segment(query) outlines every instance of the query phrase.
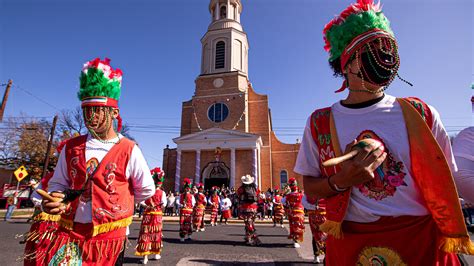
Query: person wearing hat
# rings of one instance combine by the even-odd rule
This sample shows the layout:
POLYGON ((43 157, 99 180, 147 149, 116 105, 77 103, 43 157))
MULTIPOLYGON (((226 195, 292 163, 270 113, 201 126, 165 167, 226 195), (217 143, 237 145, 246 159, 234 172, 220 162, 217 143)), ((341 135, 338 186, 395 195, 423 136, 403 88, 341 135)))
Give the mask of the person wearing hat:
POLYGON ((204 224, 204 218, 207 201, 205 194, 203 193, 204 189, 204 185, 201 183, 196 184, 198 191, 198 192, 194 195, 196 203, 194 207, 193 214, 193 227, 195 231, 195 232, 204 231, 205 231, 204 224))
POLYGON ((192 184, 190 179, 184 177, 183 184, 183 189, 182 193, 179 197, 180 215, 180 242, 184 242, 187 236, 187 240, 191 240, 192 230, 192 222, 193 208, 196 202, 194 197, 191 192, 191 188, 192 184))
POLYGON ((455 253, 474 254, 474 246, 470 239, 465 226, 452 173, 456 168, 448 135, 435 108, 416 98, 397 98, 384 93, 395 78, 399 76, 400 59, 397 41, 388 21, 381 9, 380 3, 375 4, 372 0, 357 0, 324 27, 325 48, 329 53, 329 63, 336 75, 345 79, 338 92, 348 89, 348 96, 329 107, 315 110, 308 118, 294 171, 303 176, 305 192, 309 197, 326 198, 326 221, 319 227, 328 234, 326 256, 327 265, 363 265, 383 262, 389 265, 459 265, 455 253), (350 160, 339 160, 343 150, 350 160))
POLYGON ((163 245, 162 242, 163 210, 163 206, 166 206, 167 202, 166 193, 161 189, 164 179, 164 171, 157 167, 151 170, 151 173, 155 183, 156 191, 154 195, 143 202, 139 203, 145 208, 142 219, 139 236, 137 242, 135 254, 137 256, 143 256, 143 264, 147 264, 149 255, 154 255, 156 260, 160 259, 163 245))
POLYGON ((244 239, 246 244, 254 246, 261 243, 256 233, 255 222, 256 215, 257 211, 257 203, 258 199, 257 188, 255 183, 255 178, 250 175, 246 175, 241 177, 242 184, 237 191, 239 199, 239 218, 244 220, 245 226, 245 237, 244 239))
POLYGON ((210 225, 212 226, 216 226, 218 213, 219 209, 220 198, 218 194, 219 190, 219 187, 215 186, 213 186, 212 189, 212 194, 209 198, 208 201, 208 205, 209 203, 211 213, 210 220, 210 225))
POLYGON ((278 188, 277 186, 274 190, 273 203, 273 221, 274 225, 272 226, 276 227, 276 225, 278 222, 283 229, 283 222, 285 214, 284 205, 283 207, 282 200, 283 198, 280 193, 278 188))
POLYGON ((300 192, 298 186, 297 182, 295 178, 290 178, 288 182, 291 192, 285 196, 282 200, 282 204, 287 206, 288 212, 288 216, 289 226, 290 232, 288 238, 294 240, 294 248, 299 248, 301 243, 303 242, 303 237, 305 229, 304 220, 305 217, 304 208, 302 204, 303 193, 300 192))
POLYGON ((155 187, 148 165, 137 145, 119 133, 122 125, 118 104, 121 90, 122 70, 111 68, 109 59, 96 58, 83 66, 80 78, 80 88, 78 93, 88 134, 69 139, 61 152, 53 176, 48 184, 51 199, 43 198, 42 207, 46 213, 54 215, 60 214, 59 229, 52 237, 51 245, 46 249, 37 250, 37 255, 42 264, 57 265, 61 264, 78 265, 114 265, 125 246, 127 228, 132 222, 135 201, 140 202, 154 195, 155 187))

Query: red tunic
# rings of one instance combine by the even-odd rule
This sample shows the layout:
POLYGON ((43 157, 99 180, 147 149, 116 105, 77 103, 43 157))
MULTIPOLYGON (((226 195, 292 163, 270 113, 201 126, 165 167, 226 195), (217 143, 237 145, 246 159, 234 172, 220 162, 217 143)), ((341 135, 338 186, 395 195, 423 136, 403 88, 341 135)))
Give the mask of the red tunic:
POLYGON ((137 243, 135 255, 139 256, 143 256, 153 254, 160 254, 162 247, 162 197, 164 192, 160 189, 157 189, 153 197, 146 200, 145 203, 147 206, 144 212, 139 236, 137 243))

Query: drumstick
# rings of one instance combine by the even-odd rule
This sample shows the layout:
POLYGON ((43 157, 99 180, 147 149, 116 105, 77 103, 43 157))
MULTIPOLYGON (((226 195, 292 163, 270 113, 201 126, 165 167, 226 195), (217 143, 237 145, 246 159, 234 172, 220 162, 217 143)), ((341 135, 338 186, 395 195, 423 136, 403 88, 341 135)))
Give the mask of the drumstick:
POLYGON ((53 202, 58 202, 63 200, 61 198, 57 198, 53 197, 45 191, 41 189, 37 189, 36 192, 42 196, 43 198, 53 202))
POLYGON ((358 150, 356 149, 354 150, 353 150, 348 153, 341 156, 330 159, 322 163, 322 166, 325 167, 329 167, 334 166, 347 160, 351 159, 358 154, 358 150))

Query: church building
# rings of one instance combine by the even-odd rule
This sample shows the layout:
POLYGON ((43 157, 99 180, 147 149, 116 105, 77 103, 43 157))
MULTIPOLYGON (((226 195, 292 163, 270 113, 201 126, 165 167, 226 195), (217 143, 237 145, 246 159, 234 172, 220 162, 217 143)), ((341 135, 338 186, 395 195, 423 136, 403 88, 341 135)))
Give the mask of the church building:
POLYGON ((173 139, 177 146, 175 149, 164 148, 162 169, 167 173, 164 185, 165 190, 179 191, 183 179, 187 178, 204 184, 206 189, 216 185, 223 185, 236 188, 241 185, 241 176, 249 174, 255 177, 255 182, 261 190, 283 186, 290 177, 295 177, 302 186, 302 177, 293 171, 299 147, 298 143, 286 144, 279 141, 273 129, 268 96, 256 92, 250 83, 248 68, 249 42, 240 22, 243 8, 241 0, 211 0, 209 6, 212 20, 202 40, 201 74, 196 78, 194 94, 191 99, 182 103, 181 128, 181 135, 173 139))

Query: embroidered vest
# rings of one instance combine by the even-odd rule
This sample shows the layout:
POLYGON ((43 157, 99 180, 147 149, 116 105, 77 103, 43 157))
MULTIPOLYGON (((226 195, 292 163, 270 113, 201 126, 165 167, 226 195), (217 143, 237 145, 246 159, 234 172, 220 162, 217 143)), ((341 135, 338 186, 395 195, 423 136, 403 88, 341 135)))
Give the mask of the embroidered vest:
POLYGON ((205 208, 206 202, 206 198, 204 194, 202 193, 197 193, 195 196, 196 203, 196 207, 205 208))
MULTIPOLYGON (((114 145, 101 161, 93 175, 89 177, 91 183, 91 189, 93 236, 131 225, 134 208, 134 197, 132 188, 125 175, 128 162, 135 143, 123 137, 118 144, 114 145)), ((83 135, 69 140, 66 147, 66 157, 67 167, 72 189, 82 189, 86 180, 86 169, 85 152, 87 135, 83 135)), ((60 225, 70 230, 73 230, 73 223, 79 201, 79 197, 71 202, 68 208, 61 218, 60 225)))
POLYGON ((146 206, 150 206, 149 210, 152 211, 156 212, 160 212, 162 211, 162 207, 163 201, 162 203, 163 190, 157 188, 155 194, 150 198, 145 201, 146 206))
POLYGON ((192 199, 193 195, 190 193, 180 194, 180 203, 182 207, 180 208, 192 209, 193 207, 192 203, 192 199))
POLYGON ((304 208, 302 204, 302 200, 303 194, 299 192, 291 192, 290 194, 286 195, 286 201, 290 208, 290 209, 295 210, 303 210, 304 208))
MULTIPOLYGON (((445 157, 431 131, 433 120, 431 112, 428 106, 418 98, 398 98, 397 100, 402 109, 408 135, 412 168, 410 173, 417 184, 429 210, 439 229, 441 236, 438 240, 440 249, 447 252, 474 254, 474 246, 469 238, 460 207, 457 194, 452 175, 445 157)), ((336 130, 330 107, 315 110, 311 116, 311 131, 313 139, 317 145, 320 157, 320 167, 323 178, 334 174, 340 169, 338 165, 331 167, 323 167, 322 162, 334 157, 340 156, 341 152, 336 130)), ((343 234, 341 225, 347 209, 350 198, 351 189, 326 199, 326 214, 327 220, 320 229, 337 238, 342 238, 343 234)))

